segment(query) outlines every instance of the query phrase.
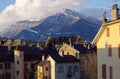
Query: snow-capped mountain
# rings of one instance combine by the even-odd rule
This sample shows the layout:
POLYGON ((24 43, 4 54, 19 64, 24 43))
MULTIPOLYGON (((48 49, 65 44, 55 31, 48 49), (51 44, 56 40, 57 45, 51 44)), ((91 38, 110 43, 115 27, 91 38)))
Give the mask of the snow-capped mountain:
POLYGON ((37 23, 34 27, 25 29, 20 32, 20 33, 15 36, 17 38, 29 39, 38 41, 47 39, 49 35, 50 36, 74 36, 79 35, 84 39, 90 41, 93 39, 99 28, 101 24, 101 22, 97 19, 93 17, 87 16, 71 10, 67 9, 63 11, 55 14, 46 18, 45 20, 44 18, 44 21, 37 23))
POLYGON ((2 37, 12 37, 16 35, 20 32, 25 29, 28 29, 38 25, 42 22, 43 22, 43 20, 37 21, 33 21, 25 20, 23 21, 19 21, 12 25, 7 27, 6 30, 5 28, 1 34, 2 37))

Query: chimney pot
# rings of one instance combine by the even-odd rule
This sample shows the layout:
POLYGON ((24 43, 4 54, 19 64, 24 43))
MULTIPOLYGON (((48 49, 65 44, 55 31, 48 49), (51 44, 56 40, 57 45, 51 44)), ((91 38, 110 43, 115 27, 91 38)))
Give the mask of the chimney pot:
POLYGON ((111 14, 111 20, 115 20, 119 19, 119 13, 118 4, 114 4, 112 7, 111 14))

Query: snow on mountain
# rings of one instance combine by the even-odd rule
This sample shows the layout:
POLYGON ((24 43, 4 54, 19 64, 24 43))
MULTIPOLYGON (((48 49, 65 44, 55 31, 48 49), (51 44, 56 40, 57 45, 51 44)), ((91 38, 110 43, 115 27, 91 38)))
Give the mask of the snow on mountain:
POLYGON ((24 30, 22 30, 18 35, 17 33, 16 38, 21 38, 34 40, 38 41, 45 40, 49 37, 47 36, 74 36, 79 34, 84 39, 90 41, 93 39, 99 28, 101 24, 101 22, 97 19, 96 18, 85 15, 82 14, 68 9, 65 10, 59 13, 57 13, 48 17, 43 21, 39 24, 31 28, 24 30))
POLYGON ((29 29, 25 29, 29 31, 37 34, 39 32, 29 29))
POLYGON ((2 31, 0 35, 0 36, 5 37, 12 37, 16 35, 20 32, 25 29, 28 29, 40 24, 42 21, 43 23, 43 20, 37 21, 33 21, 26 20, 22 21, 19 21, 14 24, 10 26, 9 26, 2 31))

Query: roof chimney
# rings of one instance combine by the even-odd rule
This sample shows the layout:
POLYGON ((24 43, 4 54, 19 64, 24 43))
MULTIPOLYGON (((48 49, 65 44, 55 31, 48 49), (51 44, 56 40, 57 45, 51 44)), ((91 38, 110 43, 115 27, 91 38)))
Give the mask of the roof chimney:
POLYGON ((119 13, 118 4, 114 4, 112 7, 111 14, 111 20, 117 20, 119 17, 119 13))
POLYGON ((45 57, 43 53, 42 56, 42 61, 45 60, 45 57))
POLYGON ((106 23, 107 21, 106 16, 106 12, 104 12, 102 20, 102 24, 106 23))

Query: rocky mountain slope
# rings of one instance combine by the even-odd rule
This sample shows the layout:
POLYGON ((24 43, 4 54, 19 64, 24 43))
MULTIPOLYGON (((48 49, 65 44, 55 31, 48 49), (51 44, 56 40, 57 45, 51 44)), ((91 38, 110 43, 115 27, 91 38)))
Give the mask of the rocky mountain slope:
POLYGON ((26 29, 22 31, 16 36, 17 38, 30 39, 39 41, 44 40, 48 38, 48 36, 74 36, 79 35, 84 39, 90 41, 93 39, 99 28, 101 23, 99 20, 93 17, 86 16, 77 12, 70 10, 66 9, 65 11, 58 13, 55 14, 46 18, 42 23, 32 28, 28 29, 26 29))

